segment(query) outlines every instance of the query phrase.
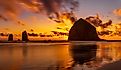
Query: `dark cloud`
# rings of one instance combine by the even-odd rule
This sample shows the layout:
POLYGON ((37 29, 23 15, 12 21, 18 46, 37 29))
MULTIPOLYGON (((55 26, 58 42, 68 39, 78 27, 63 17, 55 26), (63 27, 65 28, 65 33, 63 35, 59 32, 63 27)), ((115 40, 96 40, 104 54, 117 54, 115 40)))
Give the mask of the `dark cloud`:
POLYGON ((29 36, 31 36, 35 37, 40 36, 38 34, 34 33, 28 33, 29 36))
POLYGON ((95 16, 90 16, 85 19, 96 27, 100 27, 99 26, 103 28, 106 28, 112 24, 112 20, 107 21, 109 22, 103 23, 102 21, 99 17, 99 15, 95 16))
POLYGON ((26 25, 21 21, 17 21, 18 24, 24 26, 26 25))
POLYGON ((96 32, 99 33, 97 34, 101 36, 106 35, 110 35, 114 32, 107 30, 106 31, 96 32))
POLYGON ((77 18, 74 13, 75 12, 71 11, 69 12, 62 12, 60 13, 56 12, 53 14, 49 16, 49 18, 57 23, 67 23, 67 22, 63 20, 70 20, 71 23, 74 23, 77 19, 77 18))
POLYGON ((101 25, 100 26, 104 28, 106 28, 112 24, 112 20, 109 20, 109 21, 101 25))
POLYGON ((29 30, 32 32, 34 32, 34 30, 32 29, 29 30))
POLYGON ((55 31, 50 31, 53 32, 55 35, 60 36, 58 35, 63 35, 68 36, 68 33, 55 31))
POLYGON ((91 23, 95 26, 97 27, 102 25, 102 21, 99 17, 98 15, 96 16, 90 16, 86 18, 87 21, 91 23))
POLYGON ((0 36, 8 36, 9 34, 4 33, 0 33, 0 36))

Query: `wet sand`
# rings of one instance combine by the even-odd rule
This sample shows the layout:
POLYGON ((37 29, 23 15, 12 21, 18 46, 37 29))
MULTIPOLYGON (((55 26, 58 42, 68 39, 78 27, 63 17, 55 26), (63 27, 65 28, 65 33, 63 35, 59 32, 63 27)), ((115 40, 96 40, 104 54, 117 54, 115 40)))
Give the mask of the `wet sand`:
POLYGON ((98 70, 121 70, 121 60, 108 64, 104 65, 104 66, 99 68, 98 70))

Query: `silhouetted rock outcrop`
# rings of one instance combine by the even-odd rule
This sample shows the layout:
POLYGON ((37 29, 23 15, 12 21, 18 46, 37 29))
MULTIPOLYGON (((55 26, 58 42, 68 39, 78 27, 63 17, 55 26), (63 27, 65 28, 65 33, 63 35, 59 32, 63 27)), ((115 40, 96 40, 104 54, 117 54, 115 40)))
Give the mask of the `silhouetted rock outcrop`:
POLYGON ((8 39, 8 41, 13 41, 13 34, 9 34, 8 39))
POLYGON ((96 28, 90 24, 90 23, 85 20, 81 18, 82 19, 80 19, 74 23, 74 24, 71 28, 69 32, 69 35, 68 40, 71 41, 97 41, 101 40, 98 36, 96 30, 96 28))
POLYGON ((22 34, 22 41, 28 41, 28 35, 26 31, 23 31, 22 34))

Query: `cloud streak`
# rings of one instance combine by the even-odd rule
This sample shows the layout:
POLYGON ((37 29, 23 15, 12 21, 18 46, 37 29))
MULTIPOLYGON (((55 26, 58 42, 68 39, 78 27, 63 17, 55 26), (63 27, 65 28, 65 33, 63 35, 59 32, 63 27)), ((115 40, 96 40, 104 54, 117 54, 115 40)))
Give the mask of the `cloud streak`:
POLYGON ((117 9, 116 8, 113 12, 115 15, 120 16, 121 16, 121 8, 117 9))

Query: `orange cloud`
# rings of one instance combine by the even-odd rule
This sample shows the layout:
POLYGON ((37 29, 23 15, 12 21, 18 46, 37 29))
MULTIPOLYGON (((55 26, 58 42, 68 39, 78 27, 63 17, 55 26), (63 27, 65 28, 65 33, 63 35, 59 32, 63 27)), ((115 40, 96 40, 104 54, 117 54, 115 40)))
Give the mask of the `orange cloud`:
POLYGON ((121 8, 117 9, 112 12, 116 15, 121 16, 121 8))

